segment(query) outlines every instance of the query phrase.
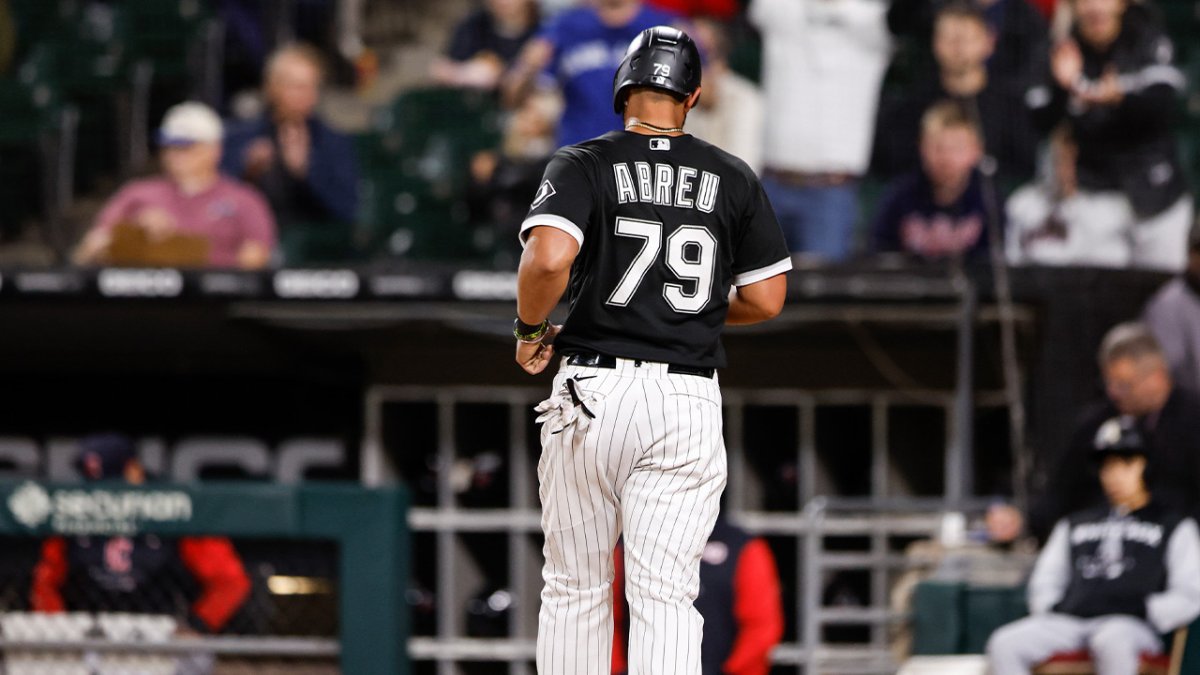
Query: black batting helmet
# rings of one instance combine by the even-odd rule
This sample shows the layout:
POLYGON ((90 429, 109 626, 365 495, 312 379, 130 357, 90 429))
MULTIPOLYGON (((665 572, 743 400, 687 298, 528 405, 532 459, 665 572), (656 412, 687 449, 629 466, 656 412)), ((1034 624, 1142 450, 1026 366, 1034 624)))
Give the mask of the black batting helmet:
POLYGON ((667 26, 657 26, 641 32, 631 43, 614 77, 613 96, 614 110, 620 115, 623 111, 624 101, 627 88, 641 86, 662 89, 682 97, 690 96, 701 85, 701 64, 699 51, 693 40, 681 30, 667 26))

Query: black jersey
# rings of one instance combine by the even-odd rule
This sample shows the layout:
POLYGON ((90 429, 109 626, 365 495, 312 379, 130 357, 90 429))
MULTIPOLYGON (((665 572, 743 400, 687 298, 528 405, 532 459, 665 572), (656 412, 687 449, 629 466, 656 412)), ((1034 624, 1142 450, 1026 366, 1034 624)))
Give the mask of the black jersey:
POLYGON ((789 270, 792 266, 780 226, 756 176, 741 160, 693 136, 651 136, 616 130, 589 141, 561 149, 553 156, 521 231, 522 239, 533 226, 552 226, 573 235, 581 246, 571 272, 568 316, 554 346, 559 354, 591 353, 700 367, 723 367, 726 361, 719 337, 727 314, 730 285, 747 285, 789 270))

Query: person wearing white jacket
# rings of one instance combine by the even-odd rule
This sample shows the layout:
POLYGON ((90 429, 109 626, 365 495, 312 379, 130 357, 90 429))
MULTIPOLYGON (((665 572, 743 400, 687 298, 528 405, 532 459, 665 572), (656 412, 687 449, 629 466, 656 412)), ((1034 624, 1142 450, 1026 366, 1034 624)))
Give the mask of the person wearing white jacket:
POLYGON ((763 87, 766 105, 763 183, 793 252, 804 252, 828 261, 844 260, 851 254, 858 211, 858 181, 868 168, 882 80, 891 57, 892 39, 886 24, 887 3, 883 0, 753 0, 748 16, 763 36, 763 87))
POLYGON ((1059 521, 1037 562, 1028 585, 1029 616, 998 629, 988 642, 987 653, 992 675, 1022 675, 1057 653, 1086 649, 1091 655, 1098 675, 1137 675, 1140 656, 1163 652, 1162 635, 1191 622, 1200 614, 1200 532, 1194 519, 1178 515, 1163 503, 1155 501, 1146 486, 1147 461, 1141 436, 1132 417, 1110 419, 1098 429, 1094 444, 1101 482, 1109 504, 1075 513, 1059 521))

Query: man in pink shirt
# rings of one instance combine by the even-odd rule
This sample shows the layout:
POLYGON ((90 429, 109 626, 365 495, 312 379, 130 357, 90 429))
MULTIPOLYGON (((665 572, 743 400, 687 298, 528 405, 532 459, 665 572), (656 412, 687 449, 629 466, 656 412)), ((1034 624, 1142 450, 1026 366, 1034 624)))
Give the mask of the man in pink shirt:
POLYGON ((208 266, 260 269, 269 263, 276 241, 275 220, 264 198, 252 188, 219 173, 223 127, 216 113, 203 104, 188 102, 173 106, 165 116, 159 131, 160 159, 163 176, 130 182, 115 194, 104 207, 76 252, 75 259, 78 264, 105 264, 114 226, 122 223, 135 225, 145 230, 149 238, 161 240, 175 234, 201 236, 208 241, 208 266))

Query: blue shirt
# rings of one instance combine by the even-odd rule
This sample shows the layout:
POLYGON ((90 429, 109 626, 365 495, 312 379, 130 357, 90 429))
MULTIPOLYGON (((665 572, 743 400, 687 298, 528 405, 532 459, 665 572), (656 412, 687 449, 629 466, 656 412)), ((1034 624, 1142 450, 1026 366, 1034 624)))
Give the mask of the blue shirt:
POLYGON ((580 8, 564 11, 547 22, 539 36, 552 44, 554 55, 542 76, 561 88, 565 104, 564 114, 558 130, 558 142, 560 146, 570 145, 599 136, 620 127, 621 119, 613 110, 612 97, 613 76, 631 41, 643 30, 660 25, 668 25, 679 21, 676 16, 644 5, 631 22, 622 27, 615 28, 604 25, 593 8, 580 8))

